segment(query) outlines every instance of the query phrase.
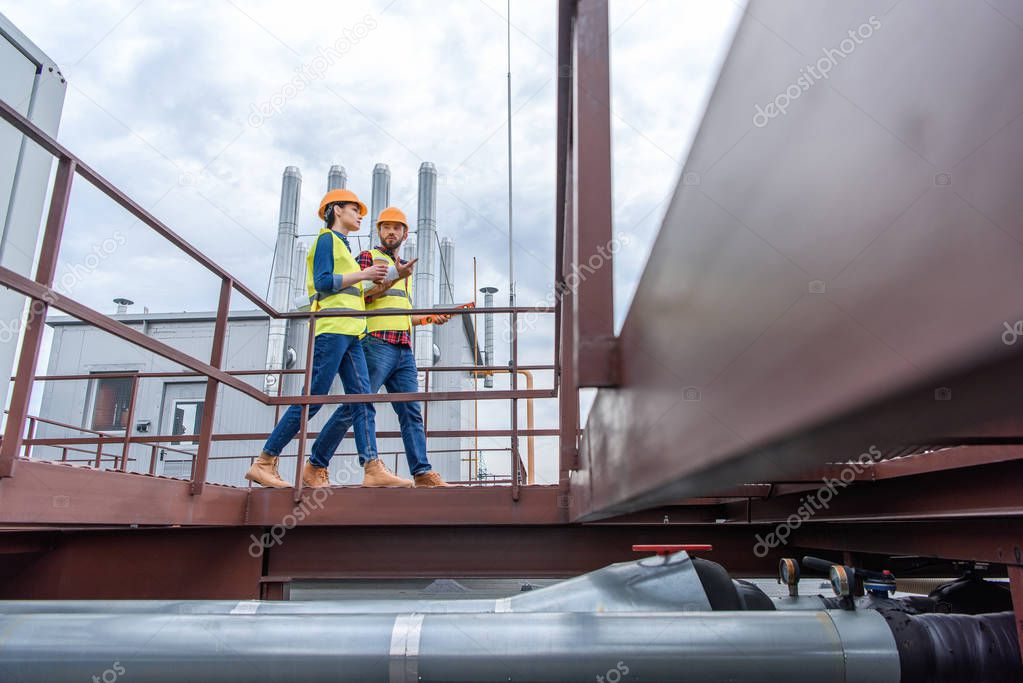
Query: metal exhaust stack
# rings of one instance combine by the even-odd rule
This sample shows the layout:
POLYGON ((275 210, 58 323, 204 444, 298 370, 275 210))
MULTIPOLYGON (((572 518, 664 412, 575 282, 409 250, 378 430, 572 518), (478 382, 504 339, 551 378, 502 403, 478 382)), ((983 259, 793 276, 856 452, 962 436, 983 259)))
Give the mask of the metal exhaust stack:
MULTIPOLYGON (((406 260, 410 260, 418 256, 416 234, 410 234, 401 248, 398 256, 406 260)), ((410 285, 410 296, 414 306, 417 304, 415 284, 415 276, 413 275, 410 285)), ((413 332, 413 345, 415 338, 413 332)))
MULTIPOLYGON (((436 272, 434 260, 436 239, 436 194, 437 170, 432 162, 423 162, 419 170, 417 232, 418 260, 414 273, 415 292, 414 307, 421 309, 433 308, 435 302, 436 272)), ((415 328, 415 355, 418 368, 433 366, 433 326, 425 325, 415 328)))
POLYGON ((443 237, 440 241, 440 276, 439 305, 446 306, 454 305, 454 297, 453 264, 454 252, 453 241, 448 237, 443 237))
POLYGON ((389 205, 390 173, 389 167, 385 164, 381 163, 377 163, 374 168, 372 178, 372 190, 370 208, 370 212, 368 216, 370 242, 374 241, 375 237, 374 233, 376 221, 381 211, 389 205))
POLYGON ((329 170, 328 175, 327 190, 344 189, 347 187, 347 174, 345 168, 339 165, 332 165, 329 170))
MULTIPOLYGON (((304 242, 298 241, 296 245, 292 265, 292 281, 293 287, 291 297, 291 310, 308 309, 308 294, 306 285, 308 245, 304 242)), ((301 360, 304 365, 304 357, 307 346, 308 321, 299 319, 288 320, 288 337, 291 343, 286 351, 285 367, 290 366, 289 359, 294 358, 296 362, 301 360)), ((300 374, 285 375, 285 386, 288 394, 298 394, 301 390, 304 377, 300 374)))
MULTIPOLYGON (((270 304, 279 311, 286 311, 290 309, 290 298, 292 294, 292 264, 297 238, 298 217, 301 189, 301 173, 296 166, 287 166, 283 175, 277 239, 271 282, 270 304)), ((286 320, 270 320, 266 360, 266 370, 270 373, 283 368, 286 341, 288 325, 286 320)), ((277 374, 266 374, 264 381, 264 391, 275 392, 279 389, 277 374)))
MULTIPOLYGON (((484 315, 484 364, 489 367, 493 367, 494 363, 494 328, 493 313, 488 311, 484 315)), ((495 287, 483 287, 479 291, 484 294, 484 308, 489 309, 493 308, 494 302, 494 294, 499 290, 495 287)), ((493 388, 493 374, 486 374, 484 381, 484 388, 493 388)))

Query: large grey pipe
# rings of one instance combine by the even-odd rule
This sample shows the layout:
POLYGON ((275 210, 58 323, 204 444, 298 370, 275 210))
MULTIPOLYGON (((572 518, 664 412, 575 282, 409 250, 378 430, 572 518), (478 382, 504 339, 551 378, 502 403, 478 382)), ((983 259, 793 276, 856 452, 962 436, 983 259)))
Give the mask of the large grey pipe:
POLYGON ((347 187, 347 174, 345 168, 339 165, 333 165, 329 168, 328 177, 327 190, 344 189, 347 187))
MULTIPOLYGON (((436 191, 437 171, 432 162, 423 162, 419 168, 418 186, 417 243, 419 259, 414 271, 415 294, 414 305, 418 309, 432 308, 435 300, 436 275, 435 256, 437 225, 436 191)), ((418 368, 433 366, 433 327, 429 325, 415 327, 415 355, 418 368)))
MULTIPOLYGON (((300 239, 296 244, 293 260, 292 277, 291 310, 301 308, 308 311, 308 292, 306 283, 308 246, 300 239)), ((294 350, 296 363, 300 367, 304 367, 308 325, 307 320, 293 319, 288 322, 288 335, 290 350, 294 350)), ((302 390, 303 378, 301 374, 284 375, 285 392, 290 395, 299 394, 302 390)))
POLYGON ((439 300, 439 305, 454 305, 454 300, 453 264, 454 254, 453 241, 448 237, 443 237, 440 241, 440 277, 439 300))
MULTIPOLYGON (((270 290, 270 304, 279 311, 289 311, 292 292, 292 261, 297 239, 298 217, 302 179, 299 169, 294 166, 287 166, 283 174, 277 238, 270 290)), ((283 367, 288 324, 288 320, 269 320, 269 326, 266 359, 266 370, 270 373, 283 367)), ((266 374, 263 388, 268 392, 275 392, 279 389, 278 378, 275 374, 266 374)))
POLYGON ((710 611, 712 607, 694 561, 683 550, 667 558, 651 557, 614 564, 546 587, 499 599, 428 599, 313 601, 130 601, 0 601, 0 614, 39 613, 136 613, 153 612, 167 614, 250 614, 271 615, 313 613, 326 614, 388 612, 392 613, 475 612, 508 613, 553 612, 603 612, 710 611))
MULTIPOLYGON (((492 312, 486 312, 484 315, 484 362, 486 366, 492 367, 494 364, 494 321, 492 312)), ((493 308, 494 302, 494 294, 498 291, 496 287, 483 287, 479 291, 484 294, 484 308, 489 309, 493 308)), ((484 388, 493 388, 493 375, 489 374, 485 376, 484 388)))
POLYGON ((686 681, 690 683, 747 683, 771 681, 826 683, 898 683, 900 668, 895 642, 883 618, 877 612, 729 612, 598 614, 570 613, 499 614, 373 614, 280 616, 224 615, 159 615, 37 614, 0 616, 0 679, 21 681, 80 682, 112 670, 111 678, 151 682, 193 680, 213 683, 276 681, 388 682, 471 681, 477 683, 517 681, 686 681))
POLYGON ((372 178, 371 207, 369 216, 367 216, 370 229, 370 238, 372 242, 375 238, 375 227, 376 221, 381 211, 389 205, 390 173, 389 167, 385 164, 379 163, 374 166, 372 178))

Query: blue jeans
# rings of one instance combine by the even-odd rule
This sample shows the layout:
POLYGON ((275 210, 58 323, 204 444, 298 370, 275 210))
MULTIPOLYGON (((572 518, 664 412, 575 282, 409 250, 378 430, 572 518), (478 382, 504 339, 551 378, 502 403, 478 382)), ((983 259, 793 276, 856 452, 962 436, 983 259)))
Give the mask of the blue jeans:
MULTIPOLYGON (((323 333, 314 338, 310 395, 328 395, 335 375, 339 375, 346 394, 371 393, 365 354, 357 336, 331 333, 323 333)), ((349 419, 345 422, 335 419, 342 410, 336 410, 319 434, 313 445, 310 463, 319 467, 327 467, 336 447, 349 427, 354 424, 355 439, 361 465, 378 458, 375 435, 375 414, 370 408, 372 403, 341 405, 349 419)), ((263 451, 277 457, 301 428, 302 405, 291 405, 264 444, 263 451)), ((319 411, 322 405, 310 404, 309 409, 310 420, 319 411)))
MULTIPOLYGON (((367 334, 363 339, 362 343, 369 372, 369 392, 376 393, 382 385, 391 393, 417 392, 418 388, 416 362, 411 348, 392 344, 367 334)), ((427 447, 421 408, 419 402, 392 402, 392 406, 398 417, 409 470, 412 475, 423 474, 432 470, 427 457, 427 447)), ((347 428, 355 418, 356 404, 343 404, 331 417, 321 436, 329 432, 336 441, 324 441, 324 446, 336 449, 347 428)), ((366 403, 371 424, 375 425, 375 406, 366 403)))

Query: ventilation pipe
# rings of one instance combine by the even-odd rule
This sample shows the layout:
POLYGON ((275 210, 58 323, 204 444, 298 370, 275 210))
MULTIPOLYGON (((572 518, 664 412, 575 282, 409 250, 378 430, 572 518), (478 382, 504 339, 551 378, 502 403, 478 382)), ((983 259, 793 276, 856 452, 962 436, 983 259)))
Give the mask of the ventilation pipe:
POLYGON ((300 308, 299 303, 303 303, 308 304, 308 295, 306 279, 307 275, 307 266, 306 262, 308 251, 308 245, 300 241, 295 245, 294 255, 292 262, 292 287, 291 299, 296 309, 300 308))
MULTIPOLYGON (((308 293, 306 283, 308 245, 299 240, 296 245, 292 265, 292 310, 308 310, 309 304, 308 293)), ((290 369, 301 357, 304 365, 304 358, 307 345, 308 322, 304 319, 289 319, 288 324, 288 337, 290 344, 286 351, 285 360, 285 367, 290 369)), ((286 375, 287 394, 295 394, 300 392, 303 380, 302 374, 286 375)))
POLYGON ((332 165, 329 170, 328 175, 327 190, 344 189, 347 187, 347 176, 345 168, 339 165, 332 165))
POLYGON ((819 597, 813 608, 787 609, 752 584, 731 578, 721 565, 680 552, 612 565, 542 589, 499 599, 374 600, 297 602, 217 601, 0 601, 0 633, 4 633, 0 670, 15 670, 20 680, 54 682, 82 680, 119 662, 138 680, 193 679, 214 682, 244 680, 363 681, 556 681, 621 680, 666 681, 717 682, 751 683, 768 680, 814 683, 984 683, 1019 680, 1023 672, 1013 613, 949 614, 932 612, 938 600, 882 598, 872 607, 856 602, 840 608, 819 597), (325 657, 315 645, 330 636, 338 645, 325 657))
MULTIPOLYGON (((417 257, 417 240, 415 234, 409 234, 400 252, 399 256, 407 261, 417 257)), ((418 307, 418 302, 416 297, 415 282, 415 277, 413 276, 409 284, 410 288, 409 293, 413 306, 418 307)), ((414 332, 413 334, 413 343, 414 341, 414 332)))
POLYGON ((371 243, 375 238, 374 232, 377 218, 382 210, 389 205, 390 173, 389 167, 385 164, 381 163, 377 163, 374 168, 372 178, 372 189, 370 214, 368 215, 370 228, 369 234, 371 243))
MULTIPOLYGON (((484 315, 484 365, 488 367, 493 367, 494 363, 494 328, 493 313, 488 311, 484 315)), ((493 308, 494 302, 494 294, 499 290, 495 287, 484 287, 479 290, 484 294, 484 308, 489 309, 493 308)), ((485 375, 484 384, 485 388, 493 388, 493 374, 489 373, 485 375)))
POLYGON ((784 681, 791 683, 899 683, 899 656, 891 633, 878 613, 800 612, 721 613, 601 614, 560 613, 283 615, 270 617, 246 615, 155 615, 37 614, 2 617, 5 663, 21 681, 65 682, 87 680, 90 674, 121 665, 135 681, 199 680, 211 683, 244 680, 251 683, 290 680, 334 683, 376 681, 430 682, 471 681, 479 683, 621 680, 698 683, 784 681))
POLYGON ((118 315, 127 313, 128 306, 132 305, 134 302, 126 298, 116 298, 112 301, 117 305, 116 312, 118 315))
MULTIPOLYGON (((435 285, 435 265, 434 261, 436 238, 436 192, 437 170, 432 162, 422 162, 419 171, 417 235, 418 259, 414 272, 415 292, 414 307, 421 309, 428 309, 434 307, 435 285)), ((417 364, 419 368, 433 366, 433 328, 429 325, 415 327, 415 354, 417 364)))
POLYGON ((439 266, 440 278, 439 304, 443 306, 454 306, 453 255, 453 241, 448 237, 443 237, 440 241, 440 262, 439 266))
MULTIPOLYGON (((288 166, 283 173, 277 240, 271 280, 270 305, 280 311, 288 311, 293 285, 293 260, 297 238, 297 228, 301 186, 301 173, 297 167, 288 166)), ((277 375, 272 373, 283 368, 288 327, 287 320, 271 319, 269 325, 266 365, 267 374, 264 380, 264 391, 275 392, 279 390, 277 375)))

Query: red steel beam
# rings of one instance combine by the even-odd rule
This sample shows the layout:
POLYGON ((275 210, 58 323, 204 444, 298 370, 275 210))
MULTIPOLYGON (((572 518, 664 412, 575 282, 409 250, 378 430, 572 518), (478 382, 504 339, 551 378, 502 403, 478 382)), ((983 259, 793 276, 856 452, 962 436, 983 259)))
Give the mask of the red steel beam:
POLYGON ((0 599, 45 599, 49 600, 98 599, 257 599, 262 566, 260 558, 247 552, 251 542, 247 528, 228 529, 149 529, 96 531, 22 532, 0 534, 0 550, 8 544, 26 545, 33 542, 40 546, 40 551, 22 558, 6 556, 0 568, 0 599))
POLYGON ((1023 383, 1023 345, 1003 342, 1002 331, 1020 319, 1023 255, 1013 238, 1020 226, 990 217, 994 207, 1014 205, 1023 181, 1023 169, 1003 162, 1023 155, 1023 137, 1006 125, 998 103, 1023 97, 1021 82, 976 79, 978 69, 1023 60, 1023 42, 998 41, 994 24, 954 46, 938 38, 970 15, 965 7, 944 14, 913 7, 902 19, 919 27, 913 60, 922 65, 939 58, 952 66, 940 79, 923 84, 929 96, 910 98, 906 73, 883 68, 906 57, 896 41, 879 47, 874 59, 844 63, 843 79, 853 97, 814 98, 769 121, 739 115, 765 82, 787 82, 790 71, 781 55, 792 49, 764 33, 764 26, 791 26, 790 44, 824 45, 847 21, 821 4, 801 6, 759 1, 741 21, 619 335, 622 385, 597 392, 581 447, 589 451, 588 474, 580 476, 573 519, 590 520, 702 495, 743 482, 787 479, 824 462, 855 457, 873 444, 897 445, 943 442, 952 437, 1021 437, 1018 397, 1006 388, 1023 383), (980 129, 988 142, 966 143, 954 186, 948 169, 934 168, 926 159, 948 159, 948 140, 968 140, 980 129), (904 146, 909 110, 942 133, 904 146), (951 92, 978 105, 969 113, 939 105, 951 92), (877 176, 876 168, 902 168, 895 181, 877 176), (981 198, 973 189, 992 177, 998 179, 981 198), (823 131, 820 121, 844 121, 823 131), (863 155, 865 139, 878 155, 863 155), (807 193, 807 182, 827 190, 807 193))
MULTIPOLYGON (((165 378, 196 377, 203 376, 202 373, 185 371, 169 372, 136 372, 127 371, 103 373, 104 378, 165 378)), ((427 374, 439 372, 466 372, 492 370, 491 366, 468 366, 435 366, 419 370, 427 374)), ((95 378, 95 374, 83 373, 81 374, 41 375, 34 376, 34 381, 86 380, 95 378)), ((255 375, 267 375, 266 369, 255 369, 253 370, 224 370, 229 374, 236 376, 255 375)), ((554 370, 556 366, 549 364, 545 365, 521 365, 517 367, 521 370, 554 370)), ((275 370, 273 374, 304 374, 304 368, 287 369, 275 370)), ((11 376, 12 381, 17 378, 11 376)))
POLYGON ((618 382, 618 362, 614 332, 612 258, 612 207, 608 0, 578 0, 574 30, 573 85, 574 98, 571 104, 574 117, 570 162, 574 189, 571 205, 575 216, 570 225, 575 235, 575 250, 568 260, 576 289, 574 313, 574 343, 576 377, 579 387, 598 387, 615 386, 618 382))
POLYGON ((816 484, 812 491, 802 490, 794 493, 729 506, 731 520, 761 523, 781 523, 803 512, 815 521, 859 521, 913 519, 946 519, 968 517, 1023 517, 1023 461, 1009 461, 948 472, 942 471, 874 482, 857 482, 846 485, 837 477, 816 484))
POLYGON ((559 423, 562 435, 559 441, 559 482, 566 496, 568 492, 570 472, 578 468, 579 394, 575 353, 577 342, 575 325, 577 304, 574 288, 566 282, 566 265, 576 263, 574 195, 574 168, 566 161, 573 158, 571 129, 571 99, 568 85, 571 81, 571 26, 575 4, 566 0, 560 3, 559 33, 558 150, 559 201, 556 205, 558 209, 556 294, 560 313, 556 317, 556 330, 558 337, 555 350, 558 363, 557 388, 559 392, 559 423))
MULTIPOLYGON (((1019 518, 975 518, 945 520, 856 523, 813 523, 805 525, 794 531, 788 541, 788 550, 784 554, 791 557, 797 554, 795 549, 849 551, 894 556, 906 555, 951 560, 973 561, 1000 564, 1013 564, 1023 562, 1023 521, 1019 518)), ((751 526, 750 538, 752 543, 755 536, 751 526)))
POLYGON ((212 525, 243 525, 248 493, 246 489, 207 484, 203 496, 192 496, 190 481, 130 473, 97 470, 90 468, 30 461, 20 461, 18 477, 0 481, 0 522, 7 524, 212 525))
POLYGON ((385 403, 418 401, 503 400, 516 398, 525 399, 534 399, 555 398, 557 393, 552 389, 522 390, 464 391, 388 393, 384 394, 343 394, 300 396, 268 397, 267 404, 272 405, 343 404, 350 403, 385 403))
MULTIPOLYGON (((213 431, 219 383, 215 378, 209 377, 206 382, 204 406, 197 451, 193 461, 191 491, 195 496, 202 493, 205 481, 213 431)), ((222 280, 212 344, 210 366, 220 370, 223 363, 223 353, 227 336, 227 325, 232 285, 230 278, 222 280)))
POLYGON ((440 524, 501 526, 519 524, 544 525, 562 523, 562 513, 557 504, 558 492, 557 486, 520 486, 520 499, 515 501, 510 497, 506 486, 472 486, 429 489, 397 489, 364 487, 354 485, 302 490, 301 499, 296 502, 293 497, 294 489, 252 489, 246 512, 246 524, 264 526, 289 524, 288 518, 301 509, 301 525, 307 526, 390 525, 429 526, 440 524))
POLYGON ((851 463, 833 463, 804 472, 797 477, 774 480, 778 493, 784 492, 789 484, 804 486, 808 484, 819 484, 822 479, 836 478, 844 474, 854 477, 856 481, 878 481, 889 479, 1023 459, 1023 445, 1010 444, 1006 445, 974 445, 952 446, 925 453, 899 457, 851 467, 851 463))
POLYGON ((281 545, 272 544, 266 553, 266 574, 283 582, 299 579, 371 579, 500 577, 517 578, 570 577, 615 563, 644 557, 632 551, 633 544, 711 543, 715 550, 697 555, 723 564, 733 576, 770 576, 775 574, 781 554, 773 552, 759 559, 751 551, 747 529, 722 529, 705 526, 687 528, 656 525, 641 527, 590 525, 514 526, 391 526, 384 535, 377 526, 347 526, 343 535, 328 527, 297 527, 287 532, 281 545))
MULTIPOLYGON (((411 315, 435 315, 439 314, 455 316, 460 315, 483 315, 488 313, 505 314, 518 313, 516 314, 539 313, 552 314, 556 311, 553 306, 539 305, 529 306, 464 308, 456 307, 413 308, 402 312, 411 315)), ((346 311, 325 309, 316 312, 308 311, 274 312, 273 317, 279 319, 300 319, 334 317, 346 318, 351 317, 371 317, 393 315, 391 311, 384 309, 359 311, 353 310, 346 311)))
MULTIPOLYGON (((28 312, 4 436, 0 448, 0 479, 12 476, 22 444, 22 432, 28 412, 35 367, 41 347, 46 315, 49 306, 57 297, 51 288, 56 270, 59 253, 59 248, 75 172, 75 162, 67 157, 61 157, 59 161, 43 238, 35 282, 19 276, 23 280, 32 284, 35 293, 30 295, 30 306, 28 312)), ((5 268, 1 270, 14 274, 5 268)))
MULTIPOLYGON (((22 440, 25 445, 60 447, 67 445, 93 445, 100 442, 111 443, 112 437, 45 437, 22 440)), ((510 436, 511 431, 507 429, 475 430, 428 430, 426 437, 448 438, 478 435, 484 438, 497 438, 510 436)), ((235 441, 264 441, 268 436, 268 432, 213 434, 212 442, 235 441)), ((161 444, 176 441, 188 441, 179 435, 135 435, 132 439, 132 443, 147 444, 161 444)), ((519 432, 521 436, 548 437, 560 436, 559 429, 524 429, 519 432)), ((378 438, 398 438, 402 435, 397 431, 381 431, 376 433, 378 438)), ((314 438, 320 433, 316 431, 307 433, 309 437, 314 438)), ((164 445, 164 450, 175 450, 164 445)))
MULTIPOLYGON (((126 417, 125 430, 123 441, 120 471, 126 471, 129 458, 133 430, 134 418, 139 381, 139 378, 136 376, 132 378, 130 393, 128 413, 126 417)), ((25 457, 28 458, 28 453, 25 457)))
MULTIPOLYGON (((209 365, 77 302, 61 295, 8 269, 0 267, 0 283, 33 298, 48 297, 52 306, 149 351, 210 377, 267 405, 284 405, 318 403, 327 404, 340 403, 427 400, 456 401, 476 398, 482 400, 503 400, 515 397, 522 398, 552 398, 557 394, 552 390, 533 390, 478 392, 437 392, 426 394, 422 392, 391 394, 382 400, 380 395, 375 394, 319 396, 315 397, 272 397, 226 372, 209 365)), ((34 373, 30 369, 25 377, 32 377, 34 373)))

